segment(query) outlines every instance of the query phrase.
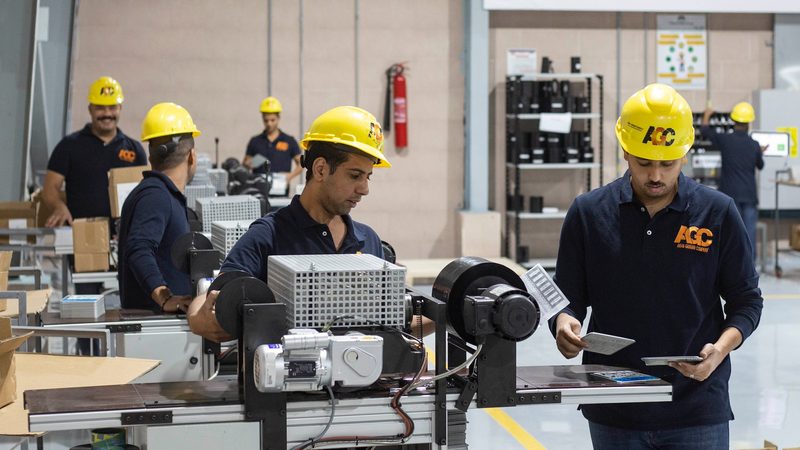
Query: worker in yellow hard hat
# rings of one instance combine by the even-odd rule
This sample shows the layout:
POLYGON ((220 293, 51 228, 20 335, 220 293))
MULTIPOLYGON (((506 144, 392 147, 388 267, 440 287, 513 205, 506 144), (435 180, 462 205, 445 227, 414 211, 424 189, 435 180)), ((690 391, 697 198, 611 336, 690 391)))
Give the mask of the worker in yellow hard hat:
MULTIPOLYGON (((231 250, 222 265, 221 272, 242 271, 267 282, 267 258, 272 255, 367 253, 384 258, 381 240, 373 229, 352 219, 350 213, 369 193, 369 184, 374 168, 391 166, 383 152, 384 140, 381 125, 372 114, 360 108, 349 106, 340 106, 323 113, 314 120, 300 144, 304 150, 303 165, 306 171, 306 184, 301 194, 294 196, 289 206, 269 214, 254 222, 231 250)), ((206 295, 197 297, 191 305, 188 318, 192 331, 214 341, 232 338, 221 327, 213 312, 218 292, 213 291, 206 295)), ((426 319, 424 326, 427 331, 432 326, 426 319)))
POLYGON ((670 402, 582 405, 581 411, 587 419, 594 449, 644 448, 640 443, 647 442, 653 448, 682 448, 729 449, 729 421, 733 419, 728 390, 731 367, 730 352, 741 345, 759 324, 763 303, 745 229, 732 198, 682 175, 681 166, 694 140, 692 111, 684 98, 670 86, 654 83, 633 94, 624 104, 616 125, 616 134, 628 166, 626 173, 609 184, 577 197, 568 211, 562 227, 554 280, 571 303, 548 322, 560 352, 569 359, 583 352, 583 364, 629 368, 637 372, 626 377, 642 381, 660 378, 673 385, 670 402), (623 346, 611 336, 616 349, 597 348, 579 335, 589 307, 592 311, 587 330, 628 339, 623 346), (649 359, 649 357, 679 357, 669 361, 649 359))
POLYGON ((46 226, 51 227, 71 224, 74 218, 99 217, 111 217, 110 204, 108 197, 108 171, 112 168, 147 164, 146 155, 140 143, 124 134, 118 127, 124 97, 121 85, 111 77, 103 76, 94 81, 88 89, 88 109, 91 121, 80 130, 65 137, 56 145, 50 157, 42 191, 43 202, 53 211, 46 222, 46 226), (66 181, 66 202, 61 199, 60 190, 66 181))
POLYGON ((250 139, 242 164, 256 173, 266 173, 268 166, 270 172, 284 176, 287 184, 303 172, 300 162, 300 150, 297 142, 294 137, 282 131, 279 127, 280 117, 282 106, 278 99, 270 96, 261 101, 260 111, 264 127, 263 131, 250 139), (264 164, 268 159, 269 165, 264 164))
POLYGON ((730 118, 733 123, 733 133, 726 133, 722 123, 711 125, 713 110, 709 107, 705 110, 701 130, 702 136, 711 142, 712 149, 720 152, 721 164, 718 189, 733 198, 745 224, 750 241, 750 245, 755 258, 756 229, 758 218, 758 196, 756 180, 756 171, 764 168, 763 152, 767 149, 762 147, 749 136, 749 124, 755 120, 755 112, 753 106, 745 101, 735 104, 730 114, 730 118))
POLYGON ((141 139, 149 144, 149 160, 153 170, 144 172, 144 178, 128 196, 123 204, 120 223, 118 254, 119 289, 122 307, 126 309, 148 309, 155 312, 170 313, 185 312, 192 299, 190 276, 174 265, 171 256, 172 246, 176 239, 190 231, 187 213, 185 187, 191 180, 196 170, 197 160, 194 140, 200 133, 188 111, 176 103, 159 103, 151 108, 146 115, 142 124, 141 139))

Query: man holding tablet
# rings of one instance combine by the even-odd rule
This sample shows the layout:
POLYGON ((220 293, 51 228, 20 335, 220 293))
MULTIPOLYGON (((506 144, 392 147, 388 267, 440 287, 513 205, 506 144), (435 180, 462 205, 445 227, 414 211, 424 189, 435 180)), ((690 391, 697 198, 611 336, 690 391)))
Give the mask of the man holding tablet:
POLYGON ((733 201, 728 196, 698 184, 681 174, 681 166, 694 140, 691 109, 685 99, 669 86, 653 83, 633 95, 623 106, 615 130, 629 168, 621 178, 577 198, 568 211, 562 229, 554 281, 572 303, 549 321, 559 349, 566 358, 572 358, 592 344, 578 336, 588 308, 592 307, 588 331, 629 338, 636 342, 610 355, 584 351, 582 363, 621 366, 664 379, 673 385, 672 402, 582 405, 595 449, 694 448, 701 449, 729 449, 728 423, 733 417, 727 389, 732 367, 729 356, 758 326, 763 302, 744 225, 733 201), (663 361, 670 365, 647 367, 642 358, 674 355, 697 356, 702 362, 663 361))

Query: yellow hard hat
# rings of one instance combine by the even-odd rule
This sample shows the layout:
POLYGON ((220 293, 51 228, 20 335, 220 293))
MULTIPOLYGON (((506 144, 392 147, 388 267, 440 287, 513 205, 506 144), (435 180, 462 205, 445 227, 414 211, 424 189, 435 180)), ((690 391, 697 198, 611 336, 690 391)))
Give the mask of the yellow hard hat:
POLYGON ((187 110, 179 105, 173 103, 168 102, 156 104, 148 111, 142 124, 141 141, 147 141, 159 137, 191 133, 193 137, 198 137, 201 133, 197 128, 187 110))
POLYGON ((352 147, 372 158, 377 160, 373 167, 392 167, 383 153, 384 140, 381 125, 372 114, 361 108, 350 106, 341 106, 329 110, 317 117, 309 128, 300 144, 303 149, 307 150, 310 143, 314 141, 335 143, 352 147))
POLYGON ((93 82, 89 89, 88 96, 88 103, 103 106, 110 106, 124 103, 124 97, 121 85, 114 79, 104 75, 93 82))
POLYGON ((734 106, 730 115, 731 119, 737 122, 744 123, 749 123, 755 120, 755 114, 754 109, 752 105, 746 102, 740 102, 734 106))
POLYGON ((672 87, 662 84, 654 83, 635 93, 625 102, 615 127, 616 135, 621 146, 628 153, 640 158, 652 160, 675 160, 684 157, 694 142, 694 133, 692 112, 686 100, 672 87))
POLYGON ((270 113, 279 114, 282 110, 282 106, 278 99, 270 96, 262 100, 260 107, 260 111, 263 113, 270 113))

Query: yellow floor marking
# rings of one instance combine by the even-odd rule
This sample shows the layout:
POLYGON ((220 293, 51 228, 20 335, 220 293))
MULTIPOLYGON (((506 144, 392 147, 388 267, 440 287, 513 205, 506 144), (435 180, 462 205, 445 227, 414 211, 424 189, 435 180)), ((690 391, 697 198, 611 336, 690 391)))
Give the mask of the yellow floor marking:
MULTIPOLYGON (((480 410, 485 412, 491 417, 510 434, 516 440, 527 450, 545 450, 547 449, 531 435, 518 423, 505 412, 498 408, 485 408, 480 410)), ((436 357, 435 352, 428 347, 426 347, 429 363, 435 364, 436 357)))
POLYGON ((486 408, 481 410, 484 411, 508 432, 516 440, 527 450, 545 450, 545 447, 504 411, 498 408, 486 408))

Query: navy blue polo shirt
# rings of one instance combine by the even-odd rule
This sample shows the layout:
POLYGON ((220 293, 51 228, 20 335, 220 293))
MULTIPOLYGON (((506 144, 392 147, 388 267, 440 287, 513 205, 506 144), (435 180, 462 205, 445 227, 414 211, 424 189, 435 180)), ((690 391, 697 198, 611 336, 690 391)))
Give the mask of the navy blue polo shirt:
MULTIPOLYGON (((300 149, 296 140, 291 136, 279 130, 279 135, 274 141, 270 141, 267 137, 265 131, 251 138, 247 146, 246 155, 252 156, 259 154, 267 158, 271 163, 271 172, 290 172, 292 167, 292 162, 295 157, 300 154, 300 149)), ((260 167, 252 170, 257 173, 265 173, 260 167)))
POLYGON ((147 157, 140 143, 126 135, 118 128, 116 136, 107 145, 91 132, 91 124, 87 124, 84 128, 65 137, 58 143, 50 156, 47 169, 65 176, 66 188, 66 203, 73 218, 96 217, 111 217, 108 189, 108 172, 111 168, 147 165, 147 157))
POLYGON ((348 215, 341 216, 348 229, 340 247, 336 249, 328 226, 315 221, 302 206, 299 195, 295 195, 290 204, 255 221, 230 251, 219 272, 242 271, 267 282, 267 257, 274 255, 341 254, 368 253, 383 259, 383 251, 380 239, 375 231, 366 225, 355 221, 348 215))
POLYGON ((758 196, 755 178, 755 170, 764 168, 763 155, 759 144, 743 131, 735 131, 729 134, 719 134, 709 127, 705 126, 700 129, 703 137, 711 141, 713 148, 719 150, 721 155, 721 167, 718 190, 732 197, 737 203, 758 204, 758 196))
POLYGON ((166 285, 174 295, 192 295, 189 275, 178 270, 171 261, 171 245, 178 237, 190 231, 187 215, 186 198, 167 176, 157 171, 144 171, 144 178, 129 195, 123 204, 121 216, 118 253, 119 257, 118 274, 122 308, 130 309, 148 309, 159 311, 159 307, 151 298, 152 291, 159 286, 166 285))
MULTIPOLYGON (((763 303, 749 243, 743 223, 733 201, 727 196, 680 175, 678 193, 671 204, 652 217, 633 194, 629 172, 610 184, 580 196, 571 205, 562 228, 555 280, 571 303, 563 311, 583 321, 588 307, 592 307, 588 330, 632 338, 634 344, 612 355, 583 352, 583 363, 629 367, 664 379, 673 385, 673 402, 582 405, 583 415, 591 421, 609 426, 642 430, 652 430, 720 423, 733 419, 728 393, 731 362, 728 356, 706 381, 698 382, 685 377, 671 367, 645 367, 640 357, 698 354, 706 343, 715 343, 724 328, 735 327, 745 340, 758 325, 763 303)), ((554 335, 554 317, 549 324, 554 335)))

